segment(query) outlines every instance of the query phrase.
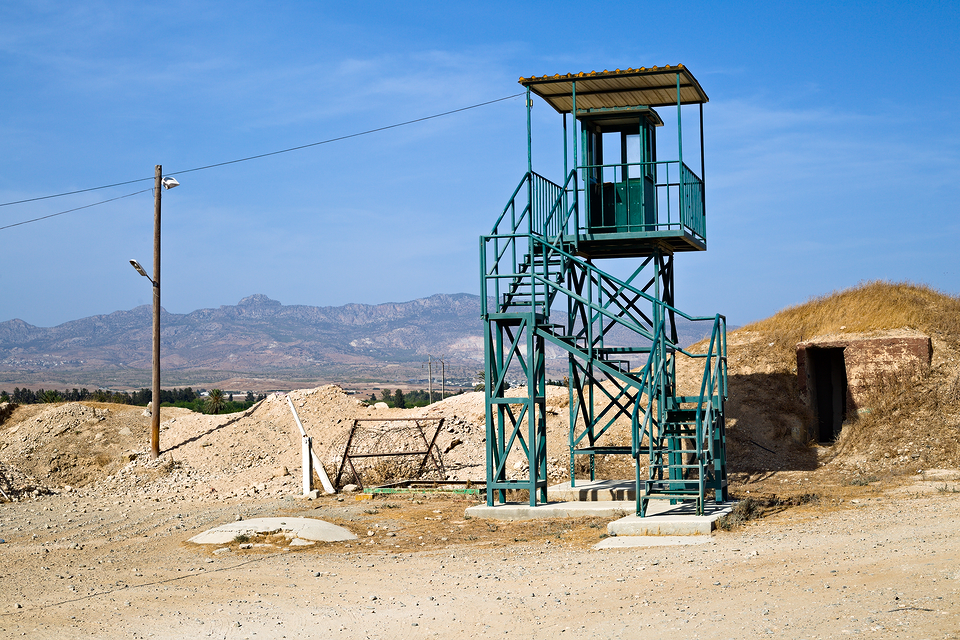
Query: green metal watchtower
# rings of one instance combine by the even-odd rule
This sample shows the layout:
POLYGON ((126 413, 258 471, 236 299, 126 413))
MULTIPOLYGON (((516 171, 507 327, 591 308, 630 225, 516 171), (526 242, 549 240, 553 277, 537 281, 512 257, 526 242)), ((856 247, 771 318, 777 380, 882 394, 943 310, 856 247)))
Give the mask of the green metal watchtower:
POLYGON ((636 462, 637 514, 644 515, 649 499, 696 500, 699 513, 709 493, 717 501, 727 500, 723 404, 726 397, 726 329, 724 316, 692 317, 674 308, 674 254, 706 250, 702 105, 709 100, 694 76, 683 65, 536 77, 519 79, 527 89, 528 170, 489 235, 481 236, 482 312, 486 326, 487 503, 505 502, 507 489, 529 490, 529 503, 547 502, 545 355, 548 344, 568 354, 570 481, 575 485, 576 456, 589 456, 590 477, 594 479, 596 454, 628 455, 636 462), (559 185, 534 172, 532 165, 531 110, 533 93, 562 115, 565 180, 559 185), (684 162, 682 118, 685 107, 696 106, 699 112, 699 176, 684 162), (677 319, 709 323, 710 347, 704 353, 687 352, 678 344, 677 319), (681 357, 697 361, 699 389, 680 395, 677 388, 677 363, 681 357), (609 441, 619 428, 629 424, 630 444, 609 441), (597 265, 606 260, 619 259, 621 278, 597 265), (508 395, 508 379, 522 379, 524 388, 508 395), (656 109, 677 110, 668 127, 656 109), (660 158, 671 140, 675 142, 676 155, 668 159, 660 158), (675 129, 675 136, 657 135, 658 129, 675 129), (621 268, 625 259, 635 262, 625 271, 621 268))

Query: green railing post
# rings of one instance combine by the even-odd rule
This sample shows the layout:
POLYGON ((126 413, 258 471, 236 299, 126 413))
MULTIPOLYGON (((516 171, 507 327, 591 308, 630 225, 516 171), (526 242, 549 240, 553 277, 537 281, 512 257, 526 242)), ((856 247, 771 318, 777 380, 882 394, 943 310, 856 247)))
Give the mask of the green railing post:
MULTIPOLYGON (((699 103, 699 122, 700 144, 701 174, 700 173, 701 189, 701 215, 705 218, 705 172, 703 118, 703 103, 699 103)), ((705 230, 705 221, 702 236, 706 238, 705 230)))
POLYGON ((683 165, 682 146, 682 127, 681 123, 682 115, 680 87, 680 75, 678 71, 676 75, 677 109, 678 152, 679 163, 681 168, 680 173, 680 214, 681 229, 684 224, 684 211, 683 174, 682 169, 683 165))
MULTIPOLYGON (((578 163, 578 156, 577 152, 578 146, 578 135, 577 137, 578 121, 576 115, 577 111, 576 86, 576 81, 571 81, 571 96, 572 104, 571 108, 573 129, 572 133, 573 139, 572 149, 573 153, 573 162, 574 172, 577 173, 578 163)), ((578 176, 576 176, 573 186, 575 197, 579 190, 578 176)), ((575 237, 579 235, 579 220, 578 218, 574 230, 575 237)))

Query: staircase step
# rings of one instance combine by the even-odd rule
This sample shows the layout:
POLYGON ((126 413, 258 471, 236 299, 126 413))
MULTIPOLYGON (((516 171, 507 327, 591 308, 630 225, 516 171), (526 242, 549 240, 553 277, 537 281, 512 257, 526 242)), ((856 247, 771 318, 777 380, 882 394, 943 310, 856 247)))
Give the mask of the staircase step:
POLYGON ((677 469, 699 469, 701 465, 699 464, 656 464, 648 466, 651 469, 658 469, 662 470, 677 469))
POLYGON ((708 396, 703 398, 702 401, 700 396, 678 396, 673 399, 680 404, 704 404, 708 402, 715 402, 719 399, 715 396, 708 396))
POLYGON ((573 450, 572 453, 577 454, 616 454, 620 455, 624 454, 628 455, 632 455, 630 446, 596 446, 594 447, 586 447, 573 450))
POLYGON ((606 354, 648 354, 652 351, 650 347, 594 347, 594 351, 597 353, 606 354))
POLYGON ((666 495, 697 495, 699 492, 699 481, 673 480, 661 480, 649 481, 644 482, 644 495, 651 496, 655 494, 666 495), (670 486, 679 484, 686 485, 682 487, 670 486))

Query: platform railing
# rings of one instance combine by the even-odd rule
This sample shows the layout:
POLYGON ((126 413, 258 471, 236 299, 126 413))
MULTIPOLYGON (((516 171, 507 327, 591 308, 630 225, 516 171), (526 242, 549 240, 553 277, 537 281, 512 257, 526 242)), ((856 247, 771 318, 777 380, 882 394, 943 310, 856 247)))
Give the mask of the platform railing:
MULTIPOLYGON (((547 313, 552 301, 553 289, 540 285, 543 280, 555 280, 562 274, 553 247, 576 228, 577 214, 576 172, 571 172, 563 187, 533 172, 527 172, 519 183, 489 235, 481 237, 481 268, 485 285, 485 298, 495 300, 500 310, 505 311, 512 306, 521 306, 547 313), (533 242, 534 237, 549 240, 546 244, 533 242), (536 271, 539 278, 531 278, 536 271)), ((487 314, 487 299, 482 301, 482 314, 487 314)))
POLYGON ((623 224, 591 224, 588 213, 581 218, 580 232, 596 233, 680 231, 691 234, 700 240, 705 240, 705 226, 703 181, 685 164, 679 161, 646 162, 588 165, 578 167, 587 182, 586 189, 589 193, 597 184, 602 186, 588 198, 600 198, 600 203, 591 202, 589 207, 602 211, 611 204, 605 201, 611 197, 621 198, 626 195, 626 202, 621 204, 634 221, 623 224), (645 190, 647 183, 653 190, 653 215, 645 216, 648 220, 640 220, 644 212, 632 210, 630 192, 645 190), (605 190, 603 184, 617 185, 628 183, 625 195, 605 190))
MULTIPOLYGON (((727 366, 726 319, 718 313, 714 318, 708 347, 706 353, 694 353, 678 347, 674 353, 705 361, 698 395, 673 397, 673 402, 695 406, 695 449, 691 451, 680 450, 675 453, 693 455, 698 467, 696 496, 698 515, 702 515, 709 481, 717 481, 716 464, 725 465, 723 434, 717 432, 721 427, 724 402, 727 396, 727 366)), ((664 398, 654 407, 649 395, 647 405, 643 407, 642 396, 638 394, 632 422, 633 440, 633 453, 639 464, 639 456, 646 450, 649 461, 647 479, 651 481, 662 481, 664 436, 659 430, 664 418, 664 398)), ((641 371, 641 388, 654 390, 662 377, 665 361, 651 358, 641 371)), ((661 495, 642 494, 638 463, 637 482, 637 511, 640 516, 645 514, 647 501, 652 498, 678 499, 682 495, 674 490, 661 495)), ((723 487, 715 486, 716 498, 719 502, 726 493, 723 487)), ((655 343, 662 339, 662 326, 655 333, 655 343)), ((699 320, 710 320, 708 316, 699 320)))

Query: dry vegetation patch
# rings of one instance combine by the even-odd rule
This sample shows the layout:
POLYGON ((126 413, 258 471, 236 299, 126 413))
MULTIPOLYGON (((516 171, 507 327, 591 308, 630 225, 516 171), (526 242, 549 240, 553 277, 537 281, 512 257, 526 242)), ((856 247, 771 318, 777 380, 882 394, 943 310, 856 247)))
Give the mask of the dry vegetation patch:
POLYGON ((957 350, 960 345, 960 299, 934 290, 923 285, 874 281, 861 284, 849 289, 814 298, 805 303, 785 309, 766 319, 747 325, 740 330, 762 334, 771 343, 772 360, 787 364, 793 360, 796 344, 817 336, 840 333, 866 333, 903 328, 910 328, 945 339, 952 350, 957 350))
MULTIPOLYGON (((289 536, 281 532, 239 536, 229 543, 218 548, 228 547, 239 554, 254 555, 274 553, 280 550, 320 554, 351 552, 365 554, 402 553, 443 550, 466 551, 472 548, 494 548, 514 544, 554 545, 558 548, 586 549, 607 537, 606 528, 609 518, 567 518, 509 521, 495 521, 464 516, 465 509, 477 503, 473 500, 446 495, 412 494, 404 496, 381 497, 359 496, 324 496, 318 501, 320 505, 311 510, 296 509, 282 515, 318 518, 347 529, 359 537, 353 541, 321 543, 291 547, 289 536)), ((205 551, 212 555, 217 549, 211 546, 205 551)))
MULTIPOLYGON (((796 305, 731 333, 728 339, 729 386, 730 396, 727 404, 728 468, 755 476, 773 472, 812 471, 825 466, 835 475, 892 478, 925 469, 960 466, 960 299, 917 284, 869 282, 796 305), (796 346, 817 336, 854 334, 871 335, 897 334, 906 328, 930 335, 933 345, 933 363, 921 376, 895 375, 876 377, 868 404, 858 413, 848 415, 836 444, 821 447, 805 438, 814 417, 800 397, 797 379, 796 346)), ((694 384, 700 374, 696 363, 677 369, 681 386, 694 384)), ((707 348, 703 342, 690 348, 699 352, 707 348)))

